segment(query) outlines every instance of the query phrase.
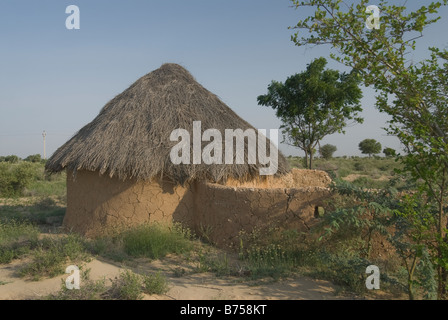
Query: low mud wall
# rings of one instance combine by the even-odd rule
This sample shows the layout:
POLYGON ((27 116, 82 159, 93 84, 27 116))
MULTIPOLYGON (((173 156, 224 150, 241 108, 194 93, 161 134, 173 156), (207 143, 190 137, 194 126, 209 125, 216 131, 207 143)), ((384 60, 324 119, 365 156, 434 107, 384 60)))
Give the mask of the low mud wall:
POLYGON ((198 233, 203 235, 210 241, 220 247, 233 247, 238 246, 240 233, 264 232, 272 228, 291 229, 302 231, 307 231, 316 219, 318 207, 324 206, 324 201, 331 196, 330 189, 323 187, 283 188, 268 188, 232 187, 213 184, 203 183, 198 185, 194 193, 195 211, 194 226, 190 226, 198 233))
POLYGON ((324 206, 324 201, 332 195, 327 187, 331 180, 325 172, 313 170, 293 170, 291 174, 280 178, 271 178, 249 182, 228 181, 226 185, 215 184, 197 181, 184 187, 175 185, 167 180, 155 180, 149 183, 132 180, 123 181, 93 172, 80 171, 74 176, 68 171, 67 178, 67 210, 63 224, 67 230, 78 232, 88 237, 96 237, 115 230, 126 228, 149 222, 160 222, 164 223, 179 222, 218 246, 226 247, 238 245, 241 232, 250 233, 255 230, 261 231, 273 228, 295 229, 306 232, 314 221, 318 207, 324 206))

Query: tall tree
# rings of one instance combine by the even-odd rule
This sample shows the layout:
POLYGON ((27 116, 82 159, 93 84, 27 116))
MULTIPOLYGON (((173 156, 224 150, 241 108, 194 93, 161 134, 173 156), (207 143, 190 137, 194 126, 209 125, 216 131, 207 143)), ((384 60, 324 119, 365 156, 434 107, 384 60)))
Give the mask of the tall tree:
POLYGON ((306 71, 288 77, 285 82, 272 81, 268 88, 268 93, 257 97, 258 105, 269 106, 276 110, 276 114, 282 121, 283 142, 301 149, 305 152, 306 163, 308 168, 312 169, 313 150, 325 136, 335 133, 343 133, 348 121, 362 123, 363 119, 357 116, 362 109, 360 103, 362 92, 359 87, 360 80, 356 72, 346 73, 341 73, 335 70, 325 69, 327 63, 326 59, 321 57, 311 62, 307 67, 306 71))
POLYGON ((321 146, 319 150, 319 152, 324 159, 328 159, 332 158, 332 157, 335 151, 336 153, 337 147, 335 146, 330 144, 326 144, 322 146, 321 146))
POLYGON ((358 146, 361 151, 364 154, 368 154, 370 158, 371 156, 372 155, 377 154, 381 152, 381 144, 374 139, 364 139, 364 140, 360 142, 358 146))
POLYGON ((367 28, 366 23, 372 15, 368 8, 369 0, 361 0, 356 4, 348 4, 340 0, 292 0, 297 7, 307 6, 315 8, 314 13, 299 21, 295 27, 299 31, 292 36, 292 40, 298 46, 307 45, 330 44, 337 52, 330 54, 332 58, 356 70, 362 77, 364 85, 373 87, 378 92, 376 105, 379 110, 392 116, 387 131, 399 138, 407 154, 399 156, 404 165, 405 173, 411 174, 418 185, 421 198, 428 202, 435 221, 433 238, 426 241, 438 273, 438 299, 447 299, 448 259, 447 215, 446 211, 448 192, 448 106, 448 51, 432 47, 428 49, 426 57, 419 61, 410 58, 417 46, 417 39, 422 38, 424 29, 441 19, 437 15, 440 6, 448 4, 448 0, 429 2, 414 11, 408 11, 405 5, 391 5, 385 0, 379 0, 376 4, 380 13, 379 28, 367 28))

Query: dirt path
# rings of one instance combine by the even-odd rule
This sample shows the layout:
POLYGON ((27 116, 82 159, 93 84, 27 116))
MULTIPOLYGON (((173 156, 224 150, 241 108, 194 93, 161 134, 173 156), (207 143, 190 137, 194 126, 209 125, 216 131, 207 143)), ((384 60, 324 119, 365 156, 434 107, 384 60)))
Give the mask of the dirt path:
MULTIPOLYGON (((326 281, 316 280, 304 277, 296 277, 274 282, 261 282, 254 284, 243 282, 237 277, 217 277, 211 273, 194 273, 178 276, 173 275, 173 265, 169 258, 162 261, 154 261, 148 264, 139 264, 130 269, 136 272, 160 271, 165 274, 170 285, 168 293, 161 295, 145 295, 144 300, 245 300, 249 299, 272 300, 297 300, 310 299, 315 300, 352 299, 352 297, 335 295, 336 287, 326 281)), ((40 299, 51 293, 54 293, 61 289, 62 281, 67 275, 58 276, 54 278, 35 281, 23 280, 17 276, 16 271, 23 262, 17 261, 7 265, 0 265, 0 292, 0 299, 7 300, 40 299)), ((123 268, 110 262, 95 259, 84 266, 90 269, 90 279, 95 280, 104 278, 111 279, 118 275, 123 268)))

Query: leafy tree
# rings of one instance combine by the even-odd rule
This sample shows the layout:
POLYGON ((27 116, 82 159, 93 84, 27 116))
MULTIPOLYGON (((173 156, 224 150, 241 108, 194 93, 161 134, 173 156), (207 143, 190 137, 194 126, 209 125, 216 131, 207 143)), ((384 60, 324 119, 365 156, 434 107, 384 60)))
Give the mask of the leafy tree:
POLYGON ((337 149, 337 147, 333 145, 329 144, 324 144, 326 145, 321 146, 319 150, 319 151, 321 155, 324 159, 328 159, 332 158, 332 157, 334 153, 337 149))
POLYGON ((42 160, 41 155, 39 154, 33 154, 35 155, 30 155, 24 159, 24 161, 31 162, 41 162, 42 160))
POLYGON ((368 154, 370 158, 371 156, 371 155, 380 153, 381 151, 381 144, 374 139, 366 139, 362 141, 358 144, 360 151, 364 154, 368 154))
POLYGON ((5 162, 14 163, 18 163, 20 159, 18 156, 14 155, 10 155, 5 157, 4 156, 4 160, 5 162))
MULTIPOLYGON (((437 295, 439 299, 447 299, 448 261, 447 213, 448 181, 448 84, 448 51, 433 47, 428 48, 427 55, 419 61, 413 53, 417 47, 417 40, 422 37, 425 28, 437 22, 441 18, 437 14, 440 7, 448 4, 448 0, 436 1, 421 6, 413 11, 407 10, 405 5, 391 5, 385 0, 379 0, 376 4, 380 11, 380 29, 366 29, 366 21, 372 13, 365 12, 370 1, 361 0, 356 4, 348 4, 340 0, 292 0, 297 7, 309 6, 315 8, 314 13, 299 21, 295 27, 299 31, 292 36, 292 41, 298 46, 307 45, 330 44, 337 52, 330 54, 332 58, 356 70, 361 76, 365 86, 372 86, 377 92, 376 107, 391 116, 387 132, 399 138, 407 153, 399 158, 404 165, 403 174, 411 174, 423 197, 431 202, 431 206, 436 209, 434 218, 435 230, 432 239, 426 239, 425 243, 437 271, 438 290, 437 295)), ((424 221, 423 217, 415 221, 424 221)))
POLYGON ((386 157, 392 157, 396 156, 396 151, 392 148, 386 147, 385 149, 384 147, 383 153, 384 153, 386 157))
POLYGON ((358 114, 362 109, 360 105, 362 93, 359 87, 360 80, 356 72, 344 73, 335 70, 325 69, 327 63, 326 59, 321 57, 311 62, 307 67, 306 71, 288 77, 285 82, 272 81, 268 88, 268 93, 257 97, 258 105, 269 106, 276 110, 276 115, 281 119, 284 142, 301 149, 305 152, 306 167, 312 168, 313 150, 325 136, 335 133, 343 133, 348 121, 363 122, 358 114))

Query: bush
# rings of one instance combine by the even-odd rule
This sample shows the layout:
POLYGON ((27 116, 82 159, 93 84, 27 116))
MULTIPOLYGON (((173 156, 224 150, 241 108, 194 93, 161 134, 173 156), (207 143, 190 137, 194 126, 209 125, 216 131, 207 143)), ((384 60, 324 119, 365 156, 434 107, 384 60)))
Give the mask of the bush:
POLYGON ((394 149, 387 147, 385 149, 384 147, 383 153, 384 153, 386 157, 394 157, 396 155, 396 151, 394 149))
POLYGON ((40 163, 42 160, 41 156, 40 154, 36 154, 34 155, 30 155, 24 159, 24 161, 36 163, 40 163))
POLYGON ((140 276, 136 274, 129 270, 124 270, 126 271, 121 272, 119 276, 114 279, 112 286, 109 292, 111 298, 115 299, 124 300, 141 300, 143 297, 142 280, 140 276))
POLYGON ((19 162, 20 158, 18 156, 14 155, 10 155, 3 158, 4 163, 5 162, 14 163, 14 164, 19 162))
POLYGON ((192 245, 190 241, 191 237, 189 231, 184 229, 179 225, 174 225, 170 228, 159 225, 142 225, 142 226, 126 231, 123 235, 123 246, 125 253, 133 257, 145 257, 153 259, 158 259, 170 253, 174 253, 178 254, 192 250, 192 245))
POLYGON ((158 273, 148 275, 144 275, 142 280, 143 282, 144 292, 148 294, 163 294, 167 292, 168 290, 168 284, 166 279, 160 272, 156 272, 158 273))
POLYGON ((0 163, 0 196, 7 197, 17 197, 22 195, 26 187, 29 186, 33 179, 37 174, 36 169, 37 168, 30 163, 25 162, 17 164, 0 163))
POLYGON ((67 236, 55 239, 49 238, 45 238, 40 241, 37 248, 33 252, 32 257, 32 261, 23 267, 19 272, 22 277, 29 276, 32 280, 36 281, 45 276, 52 277, 60 274, 64 274, 67 263, 75 263, 81 261, 88 260, 89 256, 86 250, 87 246, 83 239, 79 235, 71 234, 67 236))
POLYGON ((365 171, 365 167, 363 163, 359 162, 355 162, 354 165, 354 169, 357 171, 365 171))
POLYGON ((90 279, 90 269, 86 269, 88 270, 81 272, 81 284, 80 289, 73 290, 67 289, 65 281, 63 279, 61 286, 61 290, 55 294, 51 294, 45 297, 46 300, 101 300, 105 294, 107 290, 106 283, 106 279, 102 278, 104 279, 94 281, 90 279))
POLYGON ((328 159, 332 158, 332 157, 334 153, 337 149, 336 146, 328 144, 324 144, 319 150, 319 152, 324 159, 328 159))
POLYGON ((32 247, 36 245, 39 232, 38 228, 26 222, 12 221, 0 222, 0 264, 5 263, 10 263, 14 259, 16 259, 23 255, 28 253, 32 247))
POLYGON ((157 273, 148 275, 139 275, 129 270, 125 270, 119 274, 119 276, 114 279, 108 294, 112 299, 129 300, 139 300, 143 298, 143 293, 152 294, 164 294, 168 289, 168 285, 165 277, 161 273, 157 273))

